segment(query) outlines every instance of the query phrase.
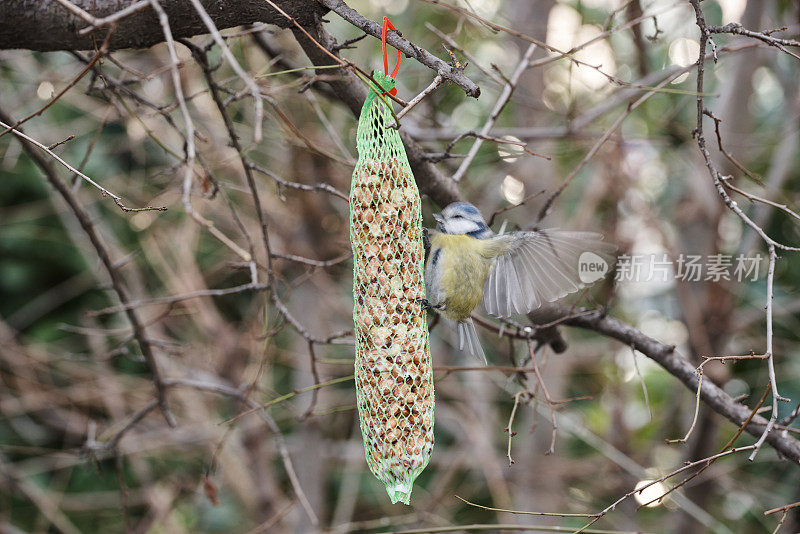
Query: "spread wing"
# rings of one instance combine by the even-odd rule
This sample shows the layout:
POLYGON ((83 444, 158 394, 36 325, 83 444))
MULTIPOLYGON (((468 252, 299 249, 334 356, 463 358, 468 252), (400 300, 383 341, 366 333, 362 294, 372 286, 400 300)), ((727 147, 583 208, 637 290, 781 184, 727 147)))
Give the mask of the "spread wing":
POLYGON ((555 230, 543 230, 532 232, 516 232, 491 238, 505 245, 502 253, 497 256, 485 283, 483 293, 484 305, 487 312, 498 317, 507 317, 513 314, 524 314, 548 302, 554 301, 580 289, 586 285, 582 279, 590 283, 602 277, 597 275, 603 270, 602 261, 606 266, 604 273, 612 267, 616 246, 603 242, 601 234, 590 232, 571 232, 555 230))

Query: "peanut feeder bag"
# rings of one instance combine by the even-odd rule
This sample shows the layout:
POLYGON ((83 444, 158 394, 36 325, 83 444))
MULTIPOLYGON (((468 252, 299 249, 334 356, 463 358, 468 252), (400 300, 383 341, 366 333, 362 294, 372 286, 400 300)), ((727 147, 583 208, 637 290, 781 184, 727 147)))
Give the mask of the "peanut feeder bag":
MULTIPOLYGON (((424 251, 422 237, 421 200, 398 131, 387 127, 393 120, 385 93, 393 91, 400 57, 392 77, 377 72, 374 76, 384 92, 380 97, 372 87, 361 111, 357 132, 358 160, 352 178, 350 197, 351 236, 354 264, 355 375, 357 404, 367 463, 371 471, 385 486, 392 503, 409 503, 413 482, 428 464, 433 447, 434 395, 432 368, 425 311, 421 303, 424 298, 424 251)), ((388 20, 384 18, 383 34, 384 64, 387 73, 385 42, 388 20)))

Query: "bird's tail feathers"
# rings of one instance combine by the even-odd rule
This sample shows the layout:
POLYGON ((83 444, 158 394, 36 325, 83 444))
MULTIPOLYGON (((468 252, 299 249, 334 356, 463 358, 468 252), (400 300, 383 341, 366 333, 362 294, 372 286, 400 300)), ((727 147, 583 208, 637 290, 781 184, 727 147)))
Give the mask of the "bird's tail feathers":
POLYGON ((467 318, 466 320, 458 321, 456 325, 458 337, 458 346, 459 350, 465 351, 477 358, 484 364, 487 364, 487 359, 479 339, 472 318, 467 318))

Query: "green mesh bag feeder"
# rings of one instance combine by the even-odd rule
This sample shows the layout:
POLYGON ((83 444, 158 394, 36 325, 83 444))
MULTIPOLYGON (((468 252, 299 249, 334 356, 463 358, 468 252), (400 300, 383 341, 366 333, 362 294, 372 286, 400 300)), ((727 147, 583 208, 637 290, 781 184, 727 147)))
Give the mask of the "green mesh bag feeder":
MULTIPOLYGON (((357 130, 358 161, 353 174, 350 193, 351 239, 354 262, 354 315, 356 348, 355 377, 357 404, 367 463, 371 471, 385 486, 392 502, 409 503, 413 482, 429 462, 433 446, 434 388, 425 311, 421 303, 424 298, 424 251, 422 237, 421 200, 398 131, 387 127, 393 118, 387 103, 371 88, 362 109, 357 130)), ((374 78, 386 92, 392 91, 395 81, 390 77, 376 72, 374 78)), ((387 22, 384 18, 384 43, 387 22)))

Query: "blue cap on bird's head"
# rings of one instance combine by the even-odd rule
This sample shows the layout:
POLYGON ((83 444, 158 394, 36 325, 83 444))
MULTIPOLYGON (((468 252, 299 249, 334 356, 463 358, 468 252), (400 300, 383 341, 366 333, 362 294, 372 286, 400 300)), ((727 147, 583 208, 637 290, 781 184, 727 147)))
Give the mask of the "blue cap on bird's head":
POLYGON ((457 202, 449 204, 440 214, 434 214, 434 218, 437 222, 437 230, 443 233, 452 234, 465 234, 478 239, 485 239, 494 235, 490 228, 486 225, 481 214, 475 206, 466 202, 457 202))

